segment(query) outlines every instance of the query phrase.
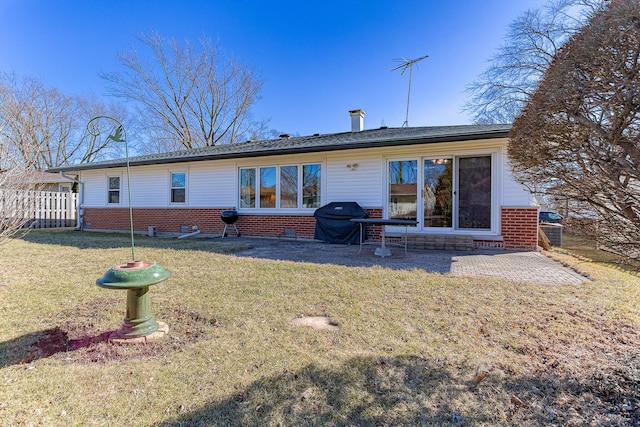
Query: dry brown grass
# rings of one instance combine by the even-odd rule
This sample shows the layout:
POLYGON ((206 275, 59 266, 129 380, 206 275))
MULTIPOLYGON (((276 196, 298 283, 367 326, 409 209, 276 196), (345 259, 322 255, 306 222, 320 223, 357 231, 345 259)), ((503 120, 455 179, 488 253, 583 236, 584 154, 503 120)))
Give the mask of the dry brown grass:
POLYGON ((586 272, 596 280, 580 286, 546 286, 406 271, 239 258, 222 252, 237 250, 218 241, 137 239, 140 258, 159 262, 173 272, 170 279, 151 288, 154 314, 171 326, 167 339, 143 346, 113 346, 104 341, 107 333, 120 325, 125 303, 124 292, 102 290, 93 284, 111 265, 123 262, 127 256, 127 237, 73 233, 33 233, 0 247, 0 425, 422 425, 637 425, 640 421, 640 336, 640 279, 623 270, 612 269, 565 254, 555 254, 562 262, 586 272), (335 331, 292 326, 291 320, 301 315, 328 316, 339 326, 335 331))
POLYGON ((555 250, 560 252, 567 251, 576 257, 596 263, 614 268, 621 269, 637 273, 640 269, 640 262, 623 257, 612 252, 598 249, 596 241, 592 236, 581 234, 566 233, 566 231, 563 236, 563 248, 555 250))

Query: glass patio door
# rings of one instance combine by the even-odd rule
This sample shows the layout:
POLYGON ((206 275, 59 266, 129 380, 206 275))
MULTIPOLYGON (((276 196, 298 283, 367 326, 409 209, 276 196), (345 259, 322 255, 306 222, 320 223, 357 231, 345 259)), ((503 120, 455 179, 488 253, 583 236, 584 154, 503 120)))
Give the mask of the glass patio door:
POLYGON ((491 229, 492 207, 492 155, 446 158, 426 158, 388 161, 388 182, 387 219, 405 219, 419 221, 417 229, 491 229))
POLYGON ((419 221, 423 224, 423 228, 451 228, 453 223, 453 159, 442 158, 444 159, 424 159, 423 162, 422 180, 423 184, 421 197, 422 205, 422 217, 419 221))
POLYGON ((406 160, 390 161, 388 172, 388 198, 387 213, 389 219, 400 219, 415 220, 419 222, 418 228, 451 228, 453 215, 453 159, 426 159, 420 160, 406 160))
POLYGON ((387 213, 389 219, 417 220, 418 208, 418 173, 417 160, 401 160, 397 161, 390 161, 388 164, 388 198, 387 213))
POLYGON ((458 219, 458 223, 457 228, 464 229, 491 229, 492 203, 492 183, 491 156, 480 156, 478 157, 462 157, 458 158, 458 189, 457 193, 458 219))

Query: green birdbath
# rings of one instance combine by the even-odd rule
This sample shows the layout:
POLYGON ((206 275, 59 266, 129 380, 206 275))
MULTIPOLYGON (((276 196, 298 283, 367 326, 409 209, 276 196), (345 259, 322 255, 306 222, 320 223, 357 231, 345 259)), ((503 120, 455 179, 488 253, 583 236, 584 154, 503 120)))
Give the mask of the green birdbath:
POLYGON ((115 266, 106 272, 104 276, 96 281, 97 286, 109 289, 127 289, 127 303, 126 314, 123 324, 120 329, 111 334, 109 340, 115 342, 146 342, 151 339, 162 336, 168 332, 168 328, 166 324, 156 321, 151 310, 151 303, 149 295, 149 286, 159 283, 169 277, 170 271, 157 263, 141 261, 132 261, 125 264, 115 266))

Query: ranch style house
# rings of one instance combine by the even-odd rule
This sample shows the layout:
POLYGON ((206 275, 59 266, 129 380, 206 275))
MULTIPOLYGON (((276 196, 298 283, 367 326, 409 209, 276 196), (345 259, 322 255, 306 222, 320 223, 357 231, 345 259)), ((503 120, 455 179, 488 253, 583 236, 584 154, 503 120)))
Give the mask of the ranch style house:
MULTIPOLYGON (((408 228, 410 241, 421 242, 438 240, 448 245, 462 242, 469 247, 484 247, 532 250, 537 248, 538 208, 528 191, 514 179, 507 154, 510 125, 473 125, 363 129, 364 111, 354 110, 350 112, 351 130, 347 132, 301 136, 282 135, 275 139, 228 144, 166 153, 137 156, 129 158, 131 197, 134 231, 145 234, 153 226, 158 233, 180 233, 197 226, 203 235, 220 235, 225 225, 221 218, 221 211, 236 210, 239 216, 236 225, 244 236, 314 238, 315 210, 331 202, 356 202, 368 212, 371 218, 416 220, 418 224, 408 228)), ((80 229, 111 231, 129 230, 129 215, 126 158, 57 168, 48 171, 76 177, 80 194, 80 229)), ((404 232, 405 228, 386 226, 387 235, 404 232)), ((369 229, 369 238, 378 238, 380 229, 369 229)))

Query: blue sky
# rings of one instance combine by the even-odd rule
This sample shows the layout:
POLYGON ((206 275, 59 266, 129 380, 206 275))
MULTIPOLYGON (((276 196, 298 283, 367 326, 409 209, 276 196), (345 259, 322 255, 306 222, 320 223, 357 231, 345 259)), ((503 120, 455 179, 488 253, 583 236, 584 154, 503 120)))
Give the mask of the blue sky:
POLYGON ((120 70, 114 53, 128 49, 140 32, 155 31, 164 36, 195 42, 204 35, 219 43, 226 53, 254 67, 265 83, 261 99, 254 109, 255 118, 270 119, 270 127, 283 132, 304 135, 346 131, 350 129, 349 109, 365 110, 365 129, 402 126, 405 119, 409 73, 391 72, 399 63, 393 60, 402 57, 410 59, 430 55, 413 69, 409 126, 432 126, 470 123, 469 115, 460 111, 466 97, 464 90, 486 67, 493 53, 503 42, 508 24, 525 10, 542 6, 547 0, 480 0, 332 1, 184 0, 180 1, 0 0, 0 70, 37 77, 68 94, 105 94, 104 83, 97 73, 120 70))

